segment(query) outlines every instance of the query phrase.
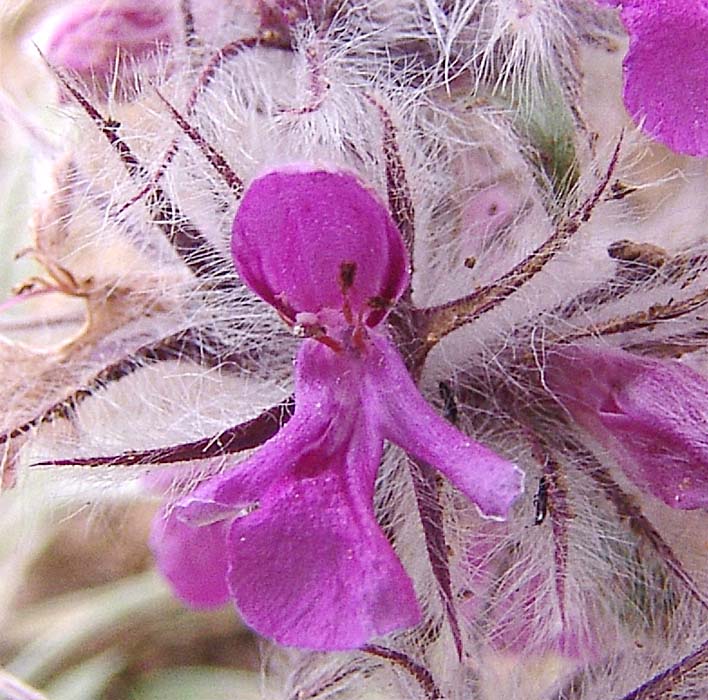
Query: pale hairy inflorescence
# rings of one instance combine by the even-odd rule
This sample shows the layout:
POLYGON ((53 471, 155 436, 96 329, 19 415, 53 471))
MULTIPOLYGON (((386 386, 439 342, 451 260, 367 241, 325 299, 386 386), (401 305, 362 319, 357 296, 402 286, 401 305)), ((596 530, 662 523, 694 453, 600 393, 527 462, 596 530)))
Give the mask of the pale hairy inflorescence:
MULTIPOLYGON (((199 608, 233 601, 245 622, 272 645, 264 665, 270 698, 580 699, 701 698, 708 690, 708 416, 706 166, 701 149, 694 122, 630 101, 645 74, 641 12, 661 25, 649 3, 539 0, 280 1, 135 3, 128 0, 62 5, 44 55, 57 88, 55 100, 75 128, 54 168, 55 189, 36 215, 33 254, 46 271, 19 289, 8 305, 43 300, 31 323, 59 318, 67 330, 41 352, 15 330, 1 346, 2 388, 13 396, 3 417, 3 483, 21 489, 39 472, 52 475, 58 490, 85 479, 99 502, 120 488, 159 505, 150 539, 158 567, 183 601, 199 608), (76 56, 100 56, 87 68, 76 56)), ((683 83, 661 75, 678 95, 683 83)))

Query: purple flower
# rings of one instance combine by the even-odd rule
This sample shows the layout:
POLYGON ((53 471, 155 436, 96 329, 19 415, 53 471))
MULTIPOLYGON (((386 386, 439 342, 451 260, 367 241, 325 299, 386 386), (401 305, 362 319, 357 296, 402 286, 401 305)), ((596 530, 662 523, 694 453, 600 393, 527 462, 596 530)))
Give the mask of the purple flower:
POLYGON ((206 481, 165 509, 151 537, 160 567, 180 597, 192 605, 214 605, 233 598, 245 621, 260 633, 283 644, 322 650, 357 648, 376 636, 417 624, 421 614, 411 582, 374 516, 374 485, 385 439, 403 447, 411 456, 435 466, 489 518, 503 519, 522 488, 523 473, 515 466, 463 434, 435 413, 419 392, 382 324, 388 312, 409 284, 407 253, 399 232, 384 205, 350 173, 294 168, 272 172, 251 183, 233 223, 232 253, 241 278, 304 338, 295 363, 295 414, 289 422, 246 461, 206 481))
POLYGON ((153 56, 159 48, 171 44, 178 30, 177 16, 170 3, 160 3, 153 0, 90 0, 77 6, 72 6, 65 13, 51 35, 46 52, 48 60, 52 65, 73 71, 88 82, 93 82, 101 94, 107 94, 117 66, 117 57, 121 60, 119 76, 125 78, 130 77, 124 74, 131 60, 143 64, 153 56))
POLYGON ((585 428, 614 455, 632 481, 673 508, 692 509, 708 507, 708 380, 678 361, 663 361, 636 356, 624 351, 592 346, 574 346, 548 356, 546 368, 546 382, 576 421, 585 428))
POLYGON ((643 120, 643 130, 675 151, 696 156, 708 156, 708 57, 706 53, 708 42, 708 2, 704 0, 597 0, 602 4, 621 7, 621 16, 630 37, 629 50, 624 60, 625 85, 624 90, 624 103, 636 122, 643 120))

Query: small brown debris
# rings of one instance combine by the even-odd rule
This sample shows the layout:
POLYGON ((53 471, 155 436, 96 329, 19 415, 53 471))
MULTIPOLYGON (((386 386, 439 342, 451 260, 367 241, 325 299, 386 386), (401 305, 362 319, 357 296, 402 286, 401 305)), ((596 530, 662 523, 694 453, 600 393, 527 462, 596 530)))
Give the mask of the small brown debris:
POLYGON ((607 250, 609 256, 614 259, 626 262, 634 262, 658 269, 664 265, 669 257, 667 251, 660 247, 650 243, 639 243, 628 240, 620 240, 610 244, 607 250))

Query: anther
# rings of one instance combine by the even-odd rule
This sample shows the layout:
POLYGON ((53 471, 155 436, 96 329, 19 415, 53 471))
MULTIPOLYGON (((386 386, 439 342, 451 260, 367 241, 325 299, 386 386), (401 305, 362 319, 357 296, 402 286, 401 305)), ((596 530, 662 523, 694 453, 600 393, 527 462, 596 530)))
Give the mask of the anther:
POLYGON ((345 294, 350 290, 354 283, 357 270, 357 264, 354 262, 342 262, 340 265, 339 282, 342 293, 345 294))
POLYGON ((375 310, 386 310, 392 306, 392 300, 385 298, 381 296, 375 296, 368 299, 366 303, 371 308, 375 310))
POLYGON ((356 262, 343 262, 340 264, 339 277, 339 285, 344 300, 342 310, 345 320, 349 325, 353 325, 353 316, 348 297, 348 293, 355 281, 357 266, 356 262))

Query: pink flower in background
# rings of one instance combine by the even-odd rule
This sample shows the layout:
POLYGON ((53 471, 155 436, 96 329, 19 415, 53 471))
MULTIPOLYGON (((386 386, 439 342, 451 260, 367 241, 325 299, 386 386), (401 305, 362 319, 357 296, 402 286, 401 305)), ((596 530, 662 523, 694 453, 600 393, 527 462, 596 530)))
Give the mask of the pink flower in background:
POLYGON ((248 460, 204 481, 195 490, 167 506, 156 522, 152 540, 160 568, 183 599, 194 606, 220 604, 232 597, 246 622, 262 634, 286 645, 325 650, 357 648, 372 638, 416 624, 421 615, 411 581, 376 520, 373 505, 374 487, 385 439, 402 447, 413 457, 435 466, 489 518, 503 519, 522 488, 523 475, 517 467, 455 429, 427 404, 412 380, 399 353, 381 324, 409 284, 407 254, 400 234, 385 207, 351 173, 293 169, 272 172, 252 182, 241 204, 233 226, 232 251, 237 269, 248 286, 273 306, 304 340, 295 361, 295 413, 292 419, 248 460))
POLYGON ((629 50, 624 60, 624 101, 629 112, 648 134, 665 144, 674 151, 696 156, 708 155, 708 21, 708 1, 700 0, 596 0, 602 4, 621 8, 621 16, 630 38, 629 50))
POLYGON ((470 593, 461 604, 461 614, 472 624, 481 626, 487 630, 490 647, 499 653, 516 654, 525 661, 554 654, 567 660, 567 674, 572 674, 584 666, 600 659, 608 650, 613 640, 613 631, 605 619, 600 605, 576 591, 574 597, 566 593, 567 568, 559 568, 557 559, 541 566, 531 558, 513 559, 513 567, 509 569, 510 552, 504 545, 513 535, 509 524, 497 525, 492 529, 484 522, 470 539, 466 551, 466 590, 470 593), (512 575, 500 576, 503 571, 513 571, 512 575))
POLYGON ((49 40, 46 55, 51 65, 73 71, 85 80, 105 89, 110 85, 119 60, 119 68, 125 69, 126 62, 150 60, 160 49, 172 43, 178 30, 177 14, 172 3, 153 0, 91 0, 78 5, 70 5, 64 12, 49 40))
POLYGON ((673 508, 692 509, 708 507, 708 382, 704 377, 678 361, 664 361, 640 357, 623 351, 593 346, 573 346, 548 355, 546 369, 546 382, 576 421, 585 428, 604 446, 611 451, 632 481, 673 508))

